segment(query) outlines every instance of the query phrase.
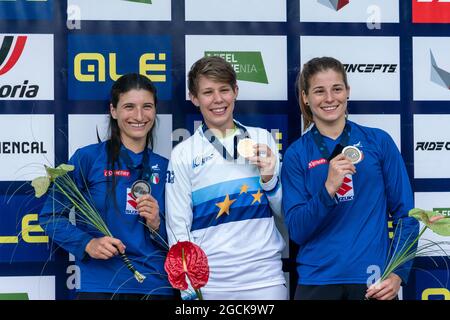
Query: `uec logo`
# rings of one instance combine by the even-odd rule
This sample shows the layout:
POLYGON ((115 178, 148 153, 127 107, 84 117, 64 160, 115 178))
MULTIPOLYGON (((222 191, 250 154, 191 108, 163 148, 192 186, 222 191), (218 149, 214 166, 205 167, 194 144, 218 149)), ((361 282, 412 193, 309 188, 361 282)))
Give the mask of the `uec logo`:
MULTIPOLYGON (((74 59, 74 75, 77 80, 81 82, 105 82, 107 74, 106 67, 106 60, 108 60, 108 74, 111 80, 116 81, 121 75, 117 73, 117 64, 116 53, 109 53, 107 57, 100 53, 78 53, 74 59)), ((166 82, 166 62, 166 53, 145 53, 139 57, 139 73, 144 75, 154 82, 166 82)))

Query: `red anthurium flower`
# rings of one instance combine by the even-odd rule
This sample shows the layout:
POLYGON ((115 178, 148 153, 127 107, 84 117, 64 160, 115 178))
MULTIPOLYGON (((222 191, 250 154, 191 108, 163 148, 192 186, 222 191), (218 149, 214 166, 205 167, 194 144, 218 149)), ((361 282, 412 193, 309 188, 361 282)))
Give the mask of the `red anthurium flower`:
POLYGON ((181 241, 173 245, 169 250, 164 267, 168 275, 169 281, 174 288, 182 290, 186 290, 188 288, 188 284, 186 280, 186 276, 188 277, 193 289, 197 290, 204 286, 207 282, 209 277, 209 267, 206 254, 200 247, 189 241, 181 241))

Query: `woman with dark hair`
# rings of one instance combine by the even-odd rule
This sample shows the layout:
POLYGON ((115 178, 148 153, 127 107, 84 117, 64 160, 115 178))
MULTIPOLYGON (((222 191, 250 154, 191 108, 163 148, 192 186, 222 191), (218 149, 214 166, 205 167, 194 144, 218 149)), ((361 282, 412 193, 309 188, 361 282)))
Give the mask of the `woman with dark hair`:
POLYGON ((86 198, 90 200, 102 217, 114 237, 103 236, 91 227, 79 222, 73 226, 64 215, 53 213, 64 210, 55 199, 49 196, 41 214, 41 221, 47 233, 53 241, 76 257, 76 262, 80 269, 80 287, 77 292, 77 299, 171 299, 174 293, 171 289, 163 266, 166 253, 165 242, 167 235, 164 222, 164 183, 168 160, 155 153, 148 146, 152 147, 152 131, 155 126, 157 98, 155 85, 146 77, 138 74, 126 74, 118 79, 112 87, 110 109, 110 140, 81 148, 76 151, 69 161, 75 167, 72 178, 86 198), (120 258, 119 253, 125 253, 138 271, 147 278, 141 283, 135 280, 120 258), (139 196, 133 194, 132 186, 137 180, 149 187, 150 193, 139 196))
POLYGON ((287 149, 282 166, 283 206, 290 237, 299 247, 297 258, 297 269, 299 277, 295 298, 300 300, 335 299, 359 299, 370 298, 384 300, 396 298, 401 284, 407 281, 411 262, 391 273, 387 279, 376 285, 371 285, 371 279, 382 273, 389 255, 388 215, 393 217, 394 229, 398 224, 400 232, 396 232, 393 246, 403 247, 408 240, 417 237, 418 225, 415 219, 408 217, 408 211, 414 207, 411 188, 403 159, 391 137, 385 132, 376 128, 368 128, 347 120, 347 105, 350 89, 342 62, 330 57, 319 57, 306 62, 298 76, 296 86, 304 122, 304 129, 310 129, 287 149))

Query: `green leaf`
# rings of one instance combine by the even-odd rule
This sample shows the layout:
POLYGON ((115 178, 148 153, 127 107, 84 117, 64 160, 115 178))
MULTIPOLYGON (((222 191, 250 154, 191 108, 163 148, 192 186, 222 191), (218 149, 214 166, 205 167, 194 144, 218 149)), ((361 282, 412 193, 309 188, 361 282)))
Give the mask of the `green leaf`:
POLYGON ((74 170, 74 166, 72 165, 62 164, 57 167, 58 168, 45 167, 46 169, 46 171, 51 181, 55 181, 55 179, 66 174, 66 173, 74 170))
POLYGON ((33 187, 35 191, 35 194, 36 198, 39 198, 46 193, 50 185, 50 179, 46 176, 44 177, 39 177, 32 180, 31 184, 33 187))
POLYGON ((75 167, 73 165, 65 164, 61 164, 56 168, 58 169, 65 170, 67 172, 73 171, 75 167))
POLYGON ((413 217, 425 224, 429 228, 435 233, 442 236, 450 236, 450 217, 445 217, 437 221, 433 222, 430 221, 430 218, 437 216, 442 216, 442 214, 438 212, 434 211, 428 211, 418 208, 414 208, 409 211, 409 216, 413 217))

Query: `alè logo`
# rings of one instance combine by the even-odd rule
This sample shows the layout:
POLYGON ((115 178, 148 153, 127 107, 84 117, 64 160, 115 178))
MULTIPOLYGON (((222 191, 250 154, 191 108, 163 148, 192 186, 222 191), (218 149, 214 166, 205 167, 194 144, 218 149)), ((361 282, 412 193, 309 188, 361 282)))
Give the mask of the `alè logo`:
POLYGON ((348 4, 349 4, 350 1, 348 0, 318 0, 318 2, 336 11, 338 11, 348 4))
MULTIPOLYGON (((106 77, 108 74, 111 80, 116 81, 121 75, 117 73, 117 60, 116 53, 109 53, 107 58, 101 53, 94 53, 80 53, 75 56, 74 61, 74 75, 77 80, 81 82, 93 82, 97 81, 102 82, 106 82, 106 77), (109 70, 106 70, 106 60, 108 60, 109 70), (86 65, 86 69, 82 68, 86 65)), ((139 61, 139 72, 147 77, 154 82, 166 82, 166 53, 146 53, 141 55, 139 61)))
POLYGON ((368 63, 370 64, 344 64, 344 67, 347 73, 373 73, 377 72, 386 73, 395 73, 397 69, 398 65, 399 64, 372 64, 368 63))
MULTIPOLYGON (((25 47, 27 40, 27 36, 4 36, 0 50, 0 81, 2 76, 12 70, 19 60, 25 47)), ((24 80, 23 84, 20 85, 0 84, 0 98, 13 98, 17 97, 24 98, 33 98, 37 96, 40 87, 36 85, 28 85, 29 80, 24 80)))
POLYGON ((426 141, 428 142, 417 142, 416 145, 415 151, 440 151, 444 150, 449 151, 450 149, 450 141, 430 141, 432 142, 426 141))
POLYGON ((268 84, 268 80, 263 61, 262 57, 261 52, 255 51, 206 51, 205 54, 206 57, 211 56, 218 56, 224 59, 232 65, 236 73, 238 80, 245 81, 268 84))
POLYGON ((436 62, 435 58, 431 50, 430 49, 431 67, 431 81, 445 88, 450 90, 450 72, 447 71, 439 67, 436 62))
MULTIPOLYGON (((28 243, 49 243, 49 238, 45 234, 44 229, 38 224, 33 224, 33 222, 39 222, 38 214, 27 214, 22 218, 21 227, 20 237, 24 241, 28 243)), ((15 235, 12 236, 8 235, 0 235, 0 244, 15 244, 19 243, 19 236, 15 235)))
POLYGON ((450 23, 450 0, 413 0, 412 17, 413 23, 450 23))

